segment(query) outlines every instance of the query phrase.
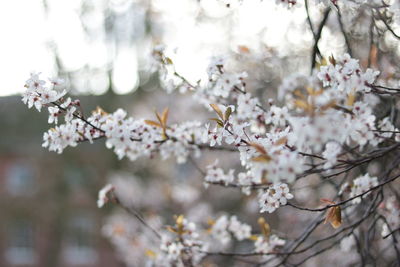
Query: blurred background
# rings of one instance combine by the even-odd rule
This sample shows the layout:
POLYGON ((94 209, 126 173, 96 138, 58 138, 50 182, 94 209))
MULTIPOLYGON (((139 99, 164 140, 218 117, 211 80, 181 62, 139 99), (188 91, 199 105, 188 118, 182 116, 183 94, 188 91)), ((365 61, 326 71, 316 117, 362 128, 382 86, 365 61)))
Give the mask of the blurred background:
MULTIPOLYGON (((221 211, 241 211, 242 219, 249 215, 247 223, 256 223, 255 201, 229 189, 216 191, 203 188, 201 176, 190 163, 177 166, 173 160, 163 162, 158 159, 136 161, 120 160, 100 141, 93 144, 81 144, 75 149, 68 148, 61 156, 41 148, 42 133, 49 128, 46 114, 30 110, 21 102, 19 94, 31 71, 43 72, 42 77, 60 77, 66 80, 69 93, 80 100, 87 115, 98 105, 110 113, 122 106, 135 118, 153 118, 155 110, 170 107, 171 121, 175 122, 193 119, 205 121, 210 116, 204 108, 191 102, 190 95, 168 94, 162 90, 157 69, 151 55, 152 48, 158 44, 164 44, 179 73, 193 83, 206 77, 206 68, 212 56, 226 55, 231 59, 230 69, 249 72, 248 89, 263 100, 273 97, 283 77, 296 72, 308 74, 310 70, 313 36, 306 22, 306 14, 303 6, 291 9, 276 5, 274 1, 245 1, 239 6, 238 1, 196 0, 16 0, 0 2, 0 71, 2 79, 0 86, 0 227, 0 266, 38 266, 42 267, 71 266, 142 266, 140 259, 126 259, 116 253, 108 240, 101 234, 108 231, 103 226, 113 212, 111 207, 100 210, 96 206, 97 192, 107 182, 123 177, 133 183, 131 194, 134 203, 149 216, 159 216, 158 220, 172 220, 172 214, 185 213, 194 220, 207 220, 206 214, 217 214, 221 211)), ((347 50, 336 17, 333 13, 329 18, 320 43, 321 54, 341 54, 347 50)), ((343 17, 350 22, 347 31, 357 30, 358 35, 350 35, 357 56, 362 59, 370 52, 368 47, 357 45, 366 41, 369 29, 364 20, 363 9, 356 14, 343 17)), ((316 23, 322 19, 322 6, 313 4, 310 10, 312 20, 316 23)), ((398 47, 393 46, 392 37, 385 35, 386 53, 397 57, 398 47)), ((236 157, 227 156, 221 161, 227 167, 238 164, 236 157)), ((214 154, 212 158, 202 157, 198 163, 203 166, 211 163, 220 156, 214 154)), ((282 211, 281 218, 290 219, 290 215, 282 211)), ((271 225, 277 224, 278 218, 270 218, 271 225)))

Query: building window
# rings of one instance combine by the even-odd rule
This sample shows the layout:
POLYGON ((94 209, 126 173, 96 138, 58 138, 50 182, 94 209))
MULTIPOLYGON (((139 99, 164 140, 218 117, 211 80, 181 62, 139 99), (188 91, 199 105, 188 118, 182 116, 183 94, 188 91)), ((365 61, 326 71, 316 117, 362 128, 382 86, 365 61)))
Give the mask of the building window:
POLYGON ((10 225, 8 233, 8 245, 5 251, 5 258, 10 264, 15 265, 31 265, 35 264, 37 260, 37 256, 35 252, 34 245, 34 233, 33 228, 31 223, 27 221, 22 221, 20 220, 10 225))
POLYGON ((68 224, 68 233, 65 246, 63 250, 63 255, 64 261, 70 265, 82 265, 93 264, 97 262, 97 253, 93 246, 94 228, 95 223, 91 217, 87 216, 78 216, 71 218, 68 224))
POLYGON ((30 195, 34 192, 35 187, 33 171, 32 167, 30 165, 23 163, 14 163, 8 168, 6 172, 6 176, 5 187, 10 194, 15 196, 30 195))

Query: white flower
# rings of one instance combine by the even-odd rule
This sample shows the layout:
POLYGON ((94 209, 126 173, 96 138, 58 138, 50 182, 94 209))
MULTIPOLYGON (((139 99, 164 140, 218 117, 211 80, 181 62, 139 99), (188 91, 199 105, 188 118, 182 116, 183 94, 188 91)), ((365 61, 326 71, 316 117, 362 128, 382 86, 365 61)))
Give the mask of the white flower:
POLYGON ((67 111, 65 115, 65 122, 67 122, 67 123, 72 121, 75 110, 76 112, 76 107, 72 107, 74 106, 70 107, 67 111))
POLYGON ((330 86, 344 92, 349 93, 353 93, 353 90, 358 91, 365 92, 369 92, 372 90, 368 85, 374 82, 376 78, 379 74, 379 71, 374 71, 371 69, 367 69, 366 72, 362 72, 358 60, 351 58, 347 53, 345 55, 336 59, 336 65, 322 66, 317 76, 323 83, 323 87, 330 86))
POLYGON ((235 124, 231 127, 231 131, 225 131, 224 130, 223 135, 227 137, 225 137, 225 143, 230 144, 240 144, 243 138, 244 140, 245 136, 245 132, 244 129, 249 125, 247 124, 235 124))
POLYGON ((267 116, 265 121, 266 123, 270 123, 278 127, 283 127, 286 125, 286 121, 288 116, 288 111, 287 107, 285 107, 281 108, 273 105, 270 109, 267 116))
POLYGON ((66 94, 65 90, 60 93, 52 89, 46 87, 45 81, 39 79, 39 73, 32 73, 31 78, 27 80, 25 87, 28 89, 22 93, 22 99, 23 103, 27 104, 30 109, 33 105, 40 112, 43 105, 45 105, 56 101, 66 94))
MULTIPOLYGON (((377 177, 370 177, 368 173, 366 174, 357 178, 353 180, 353 184, 351 188, 350 197, 351 198, 361 194, 367 191, 371 188, 378 185, 378 181, 377 177)), ((352 202, 353 204, 357 204, 361 202, 361 198, 355 198, 352 202)))
POLYGON ((208 67, 207 68, 207 73, 210 79, 212 80, 214 76, 221 74, 221 71, 225 63, 225 59, 222 57, 213 57, 208 67))
POLYGON ((251 235, 251 226, 247 224, 239 222, 236 216, 232 216, 230 219, 228 230, 234 235, 236 239, 240 241, 249 238, 251 235))
POLYGON ((289 191, 287 184, 279 183, 269 187, 265 192, 261 191, 259 195, 259 201, 260 211, 261 213, 266 212, 271 213, 273 212, 282 205, 286 205, 288 199, 292 199, 294 197, 293 196, 289 191))
POLYGON ((42 145, 44 147, 48 147, 50 151, 56 151, 60 154, 67 146, 76 146, 80 136, 77 131, 76 124, 72 123, 67 124, 63 124, 49 130, 48 132, 44 133, 43 139, 44 141, 42 145))
POLYGON ((343 238, 340 243, 340 247, 341 251, 345 252, 349 252, 351 249, 355 244, 355 239, 353 234, 352 234, 348 236, 343 238))
POLYGON ((242 192, 246 195, 250 195, 251 192, 250 189, 253 182, 253 177, 250 171, 246 173, 239 173, 238 176, 238 185, 239 183, 242 187, 241 188, 242 192))
POLYGON ((288 8, 289 8, 296 5, 297 1, 298 0, 275 0, 275 3, 278 5, 282 5, 288 8))
POLYGON ((97 204, 98 208, 105 206, 103 205, 109 201, 109 199, 107 195, 113 190, 114 190, 114 186, 110 184, 108 184, 105 186, 99 191, 98 196, 97 204))
POLYGON ((171 262, 176 261, 180 258, 181 253, 184 248, 182 244, 179 242, 172 242, 163 240, 160 249, 165 252, 167 260, 171 262))
POLYGON ((328 142, 325 147, 325 149, 322 155, 326 160, 326 161, 324 165, 324 169, 328 169, 335 165, 337 162, 337 157, 340 153, 341 151, 341 147, 338 143, 334 142, 328 142))
POLYGON ((242 86, 243 80, 248 75, 245 73, 240 73, 240 74, 224 72, 216 77, 214 82, 212 79, 209 85, 210 92, 215 96, 219 97, 226 98, 230 95, 231 92, 237 88, 241 90, 242 90, 242 86))
POLYGON ((41 73, 30 73, 31 77, 27 80, 26 81, 26 86, 30 89, 37 90, 44 86, 46 82, 44 80, 40 80, 39 76, 40 76, 41 73))
POLYGON ((395 138, 395 141, 400 141, 400 134, 398 133, 392 133, 395 132, 399 132, 399 129, 395 128, 393 124, 391 122, 389 117, 386 117, 380 121, 378 125, 379 130, 380 130, 383 132, 378 134, 382 137, 380 141, 384 141, 384 138, 391 138, 394 134, 395 138))
POLYGON ((283 246, 285 244, 285 240, 281 239, 275 235, 271 235, 268 240, 261 236, 257 238, 257 239, 254 244, 255 246, 255 252, 258 253, 268 253, 272 252, 275 248, 279 246, 283 246))
POLYGON ((65 84, 65 80, 57 77, 53 78, 49 78, 49 80, 51 83, 52 84, 55 86, 61 86, 65 84))
POLYGON ((221 216, 213 225, 211 231, 212 236, 218 240, 223 244, 225 245, 230 242, 231 238, 229 233, 227 229, 228 229, 229 221, 227 217, 228 216, 221 216))
POLYGON ((231 169, 225 175, 224 171, 220 168, 217 168, 218 163, 218 159, 212 164, 207 166, 207 172, 205 177, 205 181, 209 183, 222 183, 226 185, 232 182, 233 182, 234 178, 234 171, 235 170, 231 169))
POLYGON ((59 108, 57 107, 49 107, 48 110, 49 114, 48 123, 53 123, 53 121, 56 125, 58 122, 58 116, 60 115, 59 108))
POLYGON ((384 236, 388 235, 392 231, 398 229, 400 225, 400 210, 399 208, 400 206, 395 196, 391 196, 384 202, 384 206, 381 208, 380 213, 386 218, 386 222, 382 224, 382 230, 381 235, 384 236))
POLYGON ((264 112, 256 105, 259 105, 259 102, 257 98, 252 98, 251 94, 249 93, 245 93, 247 94, 241 94, 238 96, 237 103, 237 115, 238 119, 244 120, 251 119, 257 119, 258 116, 264 112))

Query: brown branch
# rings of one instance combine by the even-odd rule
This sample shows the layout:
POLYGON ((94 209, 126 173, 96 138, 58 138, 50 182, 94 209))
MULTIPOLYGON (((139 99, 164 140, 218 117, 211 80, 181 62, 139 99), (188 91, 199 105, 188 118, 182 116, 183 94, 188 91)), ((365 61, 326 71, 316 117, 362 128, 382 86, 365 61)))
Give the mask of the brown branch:
POLYGON ((362 193, 350 198, 340 202, 333 204, 331 204, 321 208, 313 209, 304 207, 300 207, 288 202, 287 205, 295 208, 301 210, 313 212, 320 212, 330 208, 340 206, 349 202, 353 200, 358 198, 362 198, 362 197, 370 192, 380 188, 389 183, 394 181, 400 177, 400 174, 399 174, 388 180, 377 185, 362 193))

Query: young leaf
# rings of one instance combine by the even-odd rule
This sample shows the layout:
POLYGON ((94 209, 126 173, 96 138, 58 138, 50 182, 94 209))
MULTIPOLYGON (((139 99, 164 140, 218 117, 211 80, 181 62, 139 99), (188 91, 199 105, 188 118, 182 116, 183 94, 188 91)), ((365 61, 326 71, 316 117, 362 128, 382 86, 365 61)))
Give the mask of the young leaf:
POLYGON ((157 127, 162 128, 162 125, 159 123, 155 121, 149 120, 145 120, 145 123, 149 125, 157 127))
POLYGON ((248 238, 253 241, 257 241, 258 238, 260 238, 256 235, 252 235, 248 238))
POLYGON ((329 62, 333 65, 335 66, 336 65, 336 61, 333 55, 333 53, 330 57, 329 55, 329 62))
POLYGON ((263 146, 259 145, 261 144, 255 143, 248 143, 253 147, 260 153, 264 155, 268 154, 267 153, 263 146))
POLYGON ((264 218, 260 217, 258 220, 258 224, 260 225, 261 231, 265 238, 268 239, 270 235, 270 227, 268 223, 266 222, 264 218))
POLYGON ((246 54, 250 53, 250 49, 246 46, 242 45, 239 45, 238 48, 239 52, 245 54, 246 54))
POLYGON ((351 93, 349 93, 346 101, 346 105, 349 106, 353 106, 356 99, 356 96, 354 91, 351 93))
POLYGON ((327 62, 326 58, 323 57, 319 62, 317 62, 316 67, 318 70, 322 67, 320 66, 326 66, 328 62, 327 62))
POLYGON ((224 116, 221 110, 218 106, 217 104, 210 104, 210 105, 218 115, 221 119, 224 119, 224 116))
POLYGON ((155 259, 157 255, 155 252, 149 249, 148 248, 145 252, 146 256, 150 258, 155 259))
POLYGON ((157 118, 160 123, 161 126, 163 126, 163 124, 160 114, 156 111, 155 113, 157 118))
POLYGON ((320 201, 329 205, 333 205, 336 204, 332 201, 328 199, 324 198, 321 198, 323 199, 320 199, 320 201))
POLYGON ((281 145, 286 144, 287 140, 288 141, 287 137, 283 137, 279 139, 273 144, 276 146, 277 146, 281 145))
POLYGON ((310 110, 311 107, 310 106, 306 101, 300 100, 295 100, 294 103, 295 106, 302 109, 307 111, 310 110))
POLYGON ((161 117, 162 123, 163 126, 165 127, 167 123, 168 118, 169 110, 168 108, 165 108, 163 112, 161 117))
POLYGON ((332 227, 336 229, 341 226, 342 222, 341 214, 341 210, 340 206, 336 206, 328 209, 327 215, 325 219, 324 224, 328 222, 332 225, 332 227))
POLYGON ((92 112, 95 113, 99 113, 103 116, 109 114, 103 110, 100 106, 98 106, 95 108, 97 109, 92 112))
POLYGON ((261 155, 256 157, 255 157, 251 159, 252 161, 257 162, 262 162, 266 163, 270 161, 271 159, 272 158, 267 155, 261 155))
POLYGON ((225 112, 224 116, 224 120, 226 121, 230 119, 229 118, 232 112, 232 108, 230 107, 228 107, 225 112))
POLYGON ((223 127, 224 127, 223 121, 217 118, 210 118, 210 120, 212 120, 216 122, 218 126, 223 127))
MULTIPOLYGON (((328 221, 332 226, 332 227, 336 229, 341 226, 342 222, 341 214, 341 210, 340 206, 333 206, 335 207, 330 207, 327 212, 327 214, 324 223, 325 225, 328 221)), ((329 205, 333 205, 336 204, 332 201, 327 199, 321 199, 321 201, 329 205)))
POLYGON ((165 57, 165 64, 170 65, 174 64, 173 63, 172 59, 168 57, 165 57))

